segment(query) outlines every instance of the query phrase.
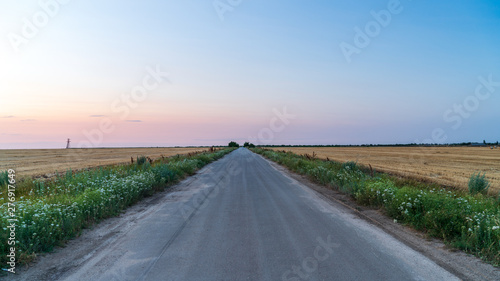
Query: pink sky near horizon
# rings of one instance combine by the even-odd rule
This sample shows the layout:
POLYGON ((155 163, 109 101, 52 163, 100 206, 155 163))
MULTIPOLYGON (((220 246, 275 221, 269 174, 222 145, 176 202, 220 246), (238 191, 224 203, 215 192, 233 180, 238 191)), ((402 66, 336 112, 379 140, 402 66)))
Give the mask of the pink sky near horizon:
POLYGON ((90 142, 92 147, 116 146, 122 143, 129 145, 136 143, 140 146, 149 144, 157 146, 190 145, 218 145, 227 144, 226 140, 235 135, 240 135, 245 132, 238 130, 237 122, 231 123, 220 117, 205 118, 201 120, 182 116, 169 120, 156 117, 137 119, 120 120, 116 118, 102 117, 77 118, 73 119, 66 115, 64 119, 34 116, 33 118, 22 119, 14 117, 0 119, 0 126, 5 133, 1 133, 2 142, 0 148, 37 148, 48 147, 55 148, 64 146, 67 138, 71 139, 74 147, 86 146, 90 142), (108 123, 101 125, 104 119, 108 123), (206 140, 198 139, 201 135, 206 140), (221 131, 221 127, 227 129, 221 131))

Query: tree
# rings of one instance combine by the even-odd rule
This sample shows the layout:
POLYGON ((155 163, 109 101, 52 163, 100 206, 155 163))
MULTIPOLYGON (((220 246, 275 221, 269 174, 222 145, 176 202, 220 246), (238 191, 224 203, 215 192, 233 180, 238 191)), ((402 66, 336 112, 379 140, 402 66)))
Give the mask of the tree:
POLYGON ((232 141, 230 142, 229 142, 228 146, 231 147, 237 147, 235 148, 239 147, 239 144, 233 141, 232 141))
POLYGON ((256 146, 254 144, 247 142, 245 142, 244 145, 244 147, 250 148, 254 148, 256 146))

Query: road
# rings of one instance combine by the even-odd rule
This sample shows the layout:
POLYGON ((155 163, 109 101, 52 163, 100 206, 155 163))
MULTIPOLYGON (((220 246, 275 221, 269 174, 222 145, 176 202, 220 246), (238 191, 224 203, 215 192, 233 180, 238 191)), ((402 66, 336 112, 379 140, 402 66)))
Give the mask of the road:
MULTIPOLYGON (((328 202, 312 190, 273 167, 268 161, 244 148, 240 148, 222 159, 205 167, 196 175, 178 185, 174 191, 166 193, 162 198, 150 203, 151 207, 131 215, 127 223, 120 222, 120 217, 109 223, 107 234, 96 234, 102 227, 92 231, 95 237, 105 236, 91 251, 84 254, 76 249, 76 245, 69 245, 60 252, 66 252, 66 258, 43 259, 38 266, 47 270, 35 269, 26 271, 24 278, 31 280, 236 280, 456 280, 457 278, 426 257, 408 247, 383 231, 350 213, 328 202)), ((76 242, 89 245, 89 241, 76 242)), ((78 240, 86 239, 84 234, 78 240)), ((56 251, 55 257, 62 254, 56 251)))

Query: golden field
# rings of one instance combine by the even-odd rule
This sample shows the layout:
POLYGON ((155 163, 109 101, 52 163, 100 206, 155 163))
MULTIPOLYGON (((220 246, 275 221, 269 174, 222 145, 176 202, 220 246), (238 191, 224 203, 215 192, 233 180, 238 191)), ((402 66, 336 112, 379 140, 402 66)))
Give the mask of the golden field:
POLYGON ((159 158, 163 155, 165 157, 172 156, 178 154, 185 154, 196 151, 208 150, 204 147, 190 147, 188 148, 99 148, 77 149, 22 149, 0 150, 0 171, 11 169, 15 169, 17 176, 27 176, 50 175, 56 172, 64 172, 69 169, 77 170, 82 169, 100 166, 124 163, 130 163, 132 156, 136 160, 136 156, 147 156, 153 159, 159 158))
POLYGON ((354 161, 366 166, 370 165, 376 170, 416 179, 435 182, 439 184, 467 190, 468 179, 473 172, 485 172, 491 184, 490 193, 497 194, 500 190, 500 149, 490 149, 490 147, 273 147, 272 150, 291 151, 297 154, 315 154, 320 158, 324 159, 328 158, 339 162, 354 161))

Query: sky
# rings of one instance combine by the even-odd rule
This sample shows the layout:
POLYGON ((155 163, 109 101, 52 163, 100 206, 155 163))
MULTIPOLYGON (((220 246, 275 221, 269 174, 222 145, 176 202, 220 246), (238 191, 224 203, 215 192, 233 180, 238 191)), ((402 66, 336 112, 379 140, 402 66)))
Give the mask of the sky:
POLYGON ((25 148, 64 148, 69 137, 72 147, 126 147, 224 145, 233 140, 241 143, 248 141, 258 144, 366 144, 492 142, 500 141, 500 3, 496 1, 406 0, 334 1, 274 0, 96 1, 67 0, 15 1, 0 0, 0 149, 25 148))

